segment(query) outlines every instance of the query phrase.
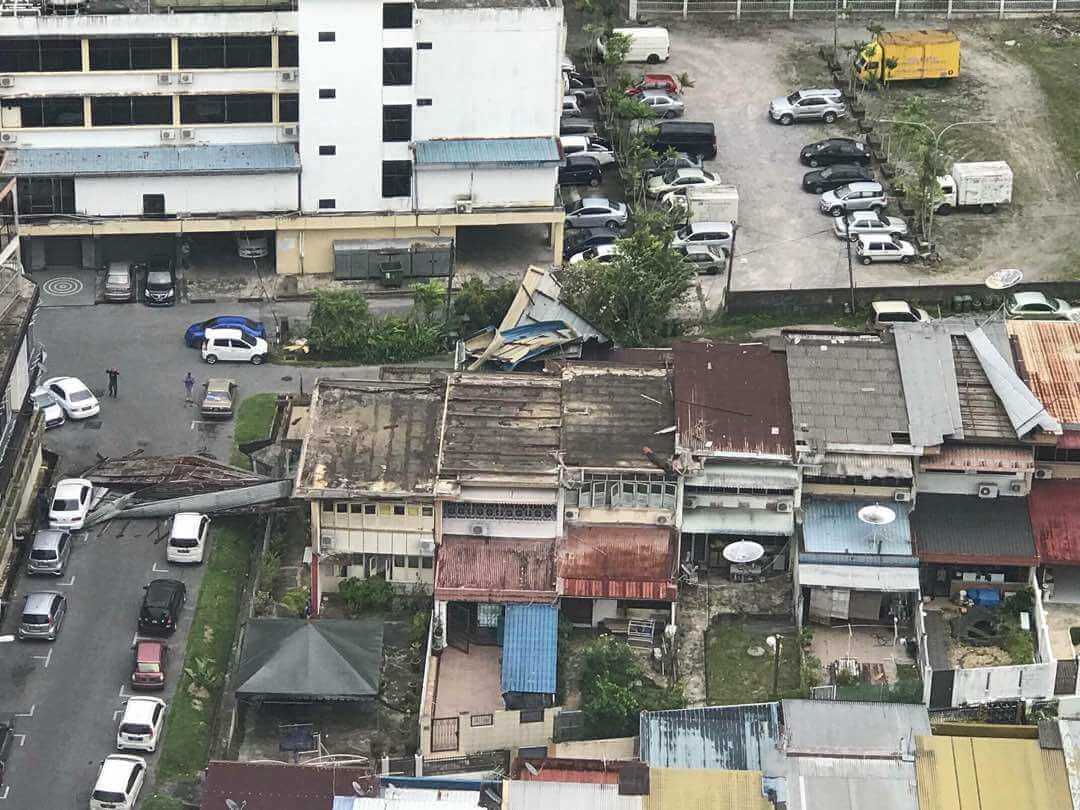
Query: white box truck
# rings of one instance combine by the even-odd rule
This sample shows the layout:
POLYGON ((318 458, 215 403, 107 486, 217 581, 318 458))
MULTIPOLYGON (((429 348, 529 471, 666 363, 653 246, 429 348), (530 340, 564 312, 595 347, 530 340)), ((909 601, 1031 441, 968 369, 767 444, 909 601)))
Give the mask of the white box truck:
POLYGON ((942 196, 935 209, 940 214, 945 214, 952 210, 966 208, 977 208, 987 214, 998 206, 1012 202, 1013 172, 1005 161, 984 162, 960 162, 954 163, 949 174, 938 178, 942 196))
POLYGON ((737 188, 733 185, 722 185, 708 188, 688 188, 686 192, 687 222, 737 222, 739 198, 737 188))
MULTIPOLYGON (((668 29, 660 27, 642 27, 640 28, 613 28, 613 33, 625 36, 629 39, 629 45, 627 53, 624 58, 624 62, 644 62, 650 64, 655 64, 668 60, 670 51, 670 42, 668 29)), ((604 38, 597 38, 596 47, 600 55, 606 55, 604 38)))

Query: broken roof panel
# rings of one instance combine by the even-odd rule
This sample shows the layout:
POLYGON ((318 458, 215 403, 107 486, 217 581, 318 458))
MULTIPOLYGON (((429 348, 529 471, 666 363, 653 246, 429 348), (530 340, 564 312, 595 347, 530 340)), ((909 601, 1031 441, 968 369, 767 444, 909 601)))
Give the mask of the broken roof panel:
POLYGON ((675 582, 676 551, 675 538, 670 528, 657 526, 590 526, 570 525, 565 539, 558 544, 556 555, 557 589, 560 595, 569 597, 673 601, 678 597, 675 582))
POLYGON ((920 494, 910 520, 917 555, 921 562, 927 562, 1017 565, 1035 564, 1036 556, 1026 499, 1018 497, 1000 497, 988 499, 967 495, 920 494))
POLYGON ((893 330, 910 428, 911 443, 920 446, 941 444, 946 436, 963 438, 960 406, 950 332, 940 321, 931 320, 893 330))
POLYGON ((390 495, 433 493, 445 383, 440 377, 427 382, 368 381, 321 379, 316 382, 309 411, 309 425, 298 466, 295 494, 299 497, 341 497, 361 494, 390 495))
POLYGON ((1074 430, 1080 428, 1080 323, 1010 320, 1007 325, 1008 331, 1018 343, 1022 375, 1038 398, 1058 421, 1074 430))
POLYGON ((679 446, 699 455, 761 455, 791 458, 793 454, 792 422, 785 357, 764 344, 732 344, 703 342, 676 342, 672 348, 675 370, 674 388, 675 416, 679 446))
POLYGON ((1002 404, 1018 437, 1022 437, 1037 428, 1049 433, 1061 435, 1062 427, 1014 371, 1011 366, 997 350, 982 330, 974 330, 966 335, 990 383, 1002 404))
POLYGON ((1032 531, 1041 564, 1063 563, 1080 565, 1080 480, 1035 480, 1032 485, 1028 506, 1032 531))
POLYGON ((551 602, 556 598, 554 566, 554 540, 469 537, 457 535, 444 535, 438 550, 435 577, 435 598, 441 600, 492 602, 551 602))
POLYGON ((599 468, 653 468, 642 452, 647 445, 666 459, 674 452, 672 387, 669 373, 662 369, 601 364, 567 363, 562 372, 562 419, 561 438, 564 461, 568 466, 599 468))
MULTIPOLYGON (((989 380, 966 334, 953 333, 952 337, 953 361, 957 382, 963 432, 966 439, 972 441, 983 439, 1016 439, 1016 434, 1008 415, 989 380)), ((999 353, 1012 366, 1012 352, 1003 325, 998 322, 991 322, 982 329, 999 353)))
POLYGON ((777 776, 783 773, 783 757, 777 747, 780 736, 779 703, 767 703, 642 712, 639 721, 640 759, 651 767, 692 768, 750 771, 761 771, 768 776, 777 776))

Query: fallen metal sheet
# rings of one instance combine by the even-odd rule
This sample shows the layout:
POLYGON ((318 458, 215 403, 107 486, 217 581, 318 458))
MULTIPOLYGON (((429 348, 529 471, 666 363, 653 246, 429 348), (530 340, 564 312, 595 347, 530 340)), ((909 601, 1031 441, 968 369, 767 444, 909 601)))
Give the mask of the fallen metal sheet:
POLYGON ((212 514, 270 503, 291 497, 293 484, 291 480, 282 480, 213 492, 142 503, 137 503, 132 495, 125 496, 90 514, 86 520, 87 526, 118 518, 126 519, 171 516, 180 512, 194 512, 212 514))

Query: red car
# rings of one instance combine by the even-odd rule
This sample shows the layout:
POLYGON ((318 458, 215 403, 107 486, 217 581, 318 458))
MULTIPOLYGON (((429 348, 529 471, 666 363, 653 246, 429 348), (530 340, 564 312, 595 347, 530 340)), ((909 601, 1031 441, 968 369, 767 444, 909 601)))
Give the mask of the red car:
POLYGON ((680 87, 676 78, 670 74, 647 74, 643 75, 639 82, 626 90, 626 96, 638 96, 646 90, 655 89, 664 90, 671 94, 676 95, 680 94, 680 87))
POLYGON ((168 649, 164 642, 153 640, 141 640, 136 643, 135 649, 133 671, 131 679, 133 689, 152 690, 164 689, 168 649))

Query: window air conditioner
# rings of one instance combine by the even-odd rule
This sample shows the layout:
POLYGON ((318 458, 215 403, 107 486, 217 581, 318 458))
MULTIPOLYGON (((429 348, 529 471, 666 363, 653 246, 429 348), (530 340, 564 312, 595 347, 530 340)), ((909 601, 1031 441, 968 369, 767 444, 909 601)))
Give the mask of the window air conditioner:
POLYGON ((424 538, 419 541, 419 551, 421 555, 428 556, 434 555, 435 545, 434 539, 428 538, 424 538))
POLYGON ((181 73, 178 78, 180 84, 193 84, 193 74, 187 73, 181 73))
POLYGON ((684 508, 695 508, 697 501, 695 497, 684 497, 684 508))
POLYGON ((455 211, 458 213, 471 213, 473 206, 473 199, 471 195, 464 195, 455 198, 455 211))
POLYGON ((169 73, 162 73, 157 75, 157 81, 159 85, 167 85, 171 84, 173 80, 173 76, 169 73))
POLYGON ((193 129, 180 129, 180 138, 183 140, 193 140, 195 137, 196 131, 193 129))
POLYGON ((564 516, 566 520, 576 520, 578 517, 578 510, 574 508, 567 508, 564 512, 564 516))
POLYGON ((1010 492, 1017 493, 1021 493, 1024 488, 1024 482, 1020 481, 1012 481, 1009 486, 1010 492))
POLYGON ((486 534, 485 530, 485 526, 482 524, 476 524, 471 527, 471 534, 474 536, 483 536, 486 534))
POLYGON ((15 76, 0 76, 0 88, 10 88, 15 86, 15 76))
POLYGON ((894 492, 893 498, 895 502, 902 503, 911 502, 911 493, 906 490, 899 490, 894 492))
POLYGON ((289 125, 287 126, 283 126, 281 131, 283 137, 293 139, 298 138, 299 130, 299 125, 289 125))
POLYGON ((160 137, 162 141, 172 141, 176 139, 176 132, 171 129, 164 129, 160 131, 160 137))
POLYGON ((1053 478, 1053 470, 1044 468, 1035 469, 1034 476, 1036 479, 1045 480, 1053 478))
POLYGON ((334 537, 330 535, 322 535, 320 538, 320 552, 324 552, 334 547, 334 537))
POLYGON ((792 508, 792 503, 784 501, 776 502, 776 511, 782 513, 791 512, 792 508))
POLYGON ((17 142, 17 137, 16 133, 8 132, 2 132, 0 135, 0 143, 13 143, 17 142))
POLYGON ((664 515, 658 515, 655 522, 659 525, 666 525, 670 522, 668 516, 664 515))
POLYGON ((287 82, 294 82, 298 80, 298 70, 285 70, 281 72, 281 80, 287 82))
POLYGON ((977 494, 979 498, 990 499, 998 497, 999 489, 996 484, 985 483, 978 485, 977 494))

